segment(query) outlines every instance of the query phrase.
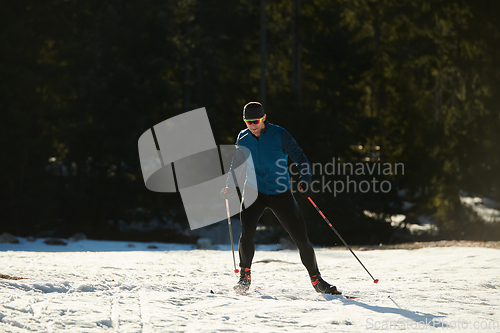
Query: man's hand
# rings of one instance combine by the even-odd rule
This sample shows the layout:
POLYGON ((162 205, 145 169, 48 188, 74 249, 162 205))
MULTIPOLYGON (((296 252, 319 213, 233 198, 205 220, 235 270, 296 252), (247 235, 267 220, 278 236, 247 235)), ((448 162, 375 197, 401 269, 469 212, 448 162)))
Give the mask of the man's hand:
POLYGON ((235 190, 231 187, 227 186, 220 191, 220 195, 222 199, 228 199, 234 195, 235 194, 235 190))
POLYGON ((298 189, 301 196, 305 198, 310 197, 312 192, 310 184, 305 181, 300 181, 298 185, 298 189))

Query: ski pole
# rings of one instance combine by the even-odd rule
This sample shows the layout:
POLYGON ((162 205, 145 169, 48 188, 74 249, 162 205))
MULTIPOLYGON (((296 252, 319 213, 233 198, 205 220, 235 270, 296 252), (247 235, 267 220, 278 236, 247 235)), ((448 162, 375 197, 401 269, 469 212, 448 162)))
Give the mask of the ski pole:
POLYGON ((372 275, 363 264, 350 247, 345 241, 342 237, 323 213, 310 197, 309 195, 307 198, 316 209, 321 216, 322 216, 325 221, 331 228, 336 234, 343 243, 350 251, 352 254, 358 261, 361 265, 363 267, 373 280, 373 281, 376 285, 379 281, 379 280, 374 278, 372 275))
POLYGON ((239 271, 236 267, 234 250, 233 239, 231 223, 230 217, 230 213, 228 199, 225 199, 226 203, 226 206, 228 221, 229 232, 233 258, 234 270, 235 274, 239 273, 239 271))

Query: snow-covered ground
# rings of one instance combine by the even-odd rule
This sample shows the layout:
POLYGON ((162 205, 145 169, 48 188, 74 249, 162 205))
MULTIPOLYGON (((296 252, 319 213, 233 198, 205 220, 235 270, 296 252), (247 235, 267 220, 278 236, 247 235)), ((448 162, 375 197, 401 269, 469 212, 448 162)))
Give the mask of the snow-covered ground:
POLYGON ((380 282, 376 285, 348 251, 320 249, 315 250, 323 277, 348 295, 358 297, 353 300, 315 293, 296 251, 273 251, 276 247, 261 247, 257 249, 252 272, 253 283, 248 296, 237 295, 231 290, 237 279, 234 273, 230 247, 222 246, 214 250, 197 250, 188 245, 156 244, 159 249, 148 249, 148 244, 134 243, 136 247, 128 247, 126 242, 103 242, 87 240, 62 246, 47 246, 40 240, 31 244, 20 238, 21 244, 0 244, 0 274, 26 278, 22 280, 0 279, 0 332, 225 332, 229 331, 246 332, 361 332, 372 329, 433 331, 466 329, 471 332, 500 331, 500 251, 496 249, 450 247, 413 250, 381 250, 357 252, 358 257, 380 282))

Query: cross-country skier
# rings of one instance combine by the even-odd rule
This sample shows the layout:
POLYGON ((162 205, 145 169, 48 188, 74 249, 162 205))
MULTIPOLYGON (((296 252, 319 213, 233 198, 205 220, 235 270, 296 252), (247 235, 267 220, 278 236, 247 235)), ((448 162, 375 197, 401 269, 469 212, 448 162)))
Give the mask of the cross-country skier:
POLYGON ((315 290, 319 293, 340 294, 335 287, 323 280, 319 271, 314 251, 307 235, 306 223, 291 191, 290 177, 287 167, 288 156, 298 165, 300 177, 298 186, 302 195, 308 196, 311 175, 309 161, 293 137, 282 127, 267 122, 263 106, 258 102, 250 102, 243 107, 243 119, 247 127, 238 134, 236 142, 236 147, 226 185, 221 191, 221 196, 224 200, 237 193, 232 175, 233 171, 237 180, 240 176, 237 168, 245 157, 239 148, 244 147, 250 152, 253 160, 257 184, 250 184, 248 176, 245 182, 245 189, 249 186, 253 187, 258 192, 256 201, 248 207, 242 208, 245 198, 244 189, 240 217, 242 230, 239 242, 240 278, 234 288, 237 293, 244 293, 249 289, 251 281, 251 265, 255 250, 254 243, 254 238, 258 221, 266 209, 270 209, 291 237, 299 250, 301 260, 308 272, 315 290))

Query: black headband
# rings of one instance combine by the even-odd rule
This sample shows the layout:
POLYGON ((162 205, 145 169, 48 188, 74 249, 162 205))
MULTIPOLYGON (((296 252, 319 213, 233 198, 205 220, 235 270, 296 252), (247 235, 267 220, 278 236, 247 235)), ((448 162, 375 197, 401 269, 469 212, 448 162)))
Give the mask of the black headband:
MULTIPOLYGON (((265 113, 262 105, 258 106, 260 107, 249 107, 247 106, 243 111, 243 118, 246 119, 259 119, 263 117, 265 113)), ((256 104, 251 104, 254 105, 256 104)))

